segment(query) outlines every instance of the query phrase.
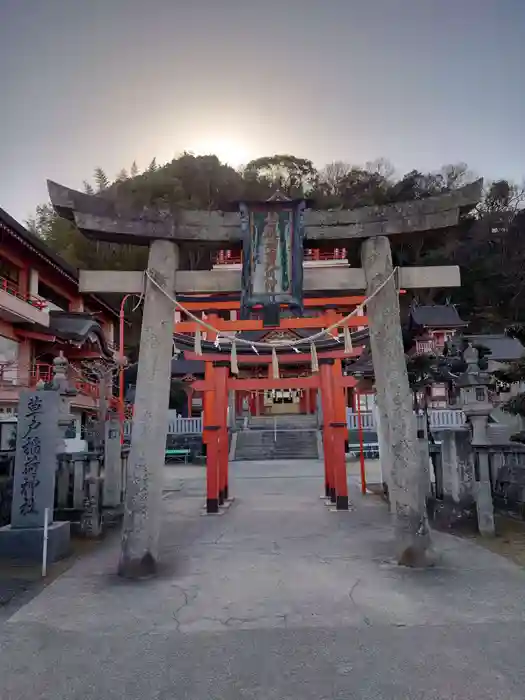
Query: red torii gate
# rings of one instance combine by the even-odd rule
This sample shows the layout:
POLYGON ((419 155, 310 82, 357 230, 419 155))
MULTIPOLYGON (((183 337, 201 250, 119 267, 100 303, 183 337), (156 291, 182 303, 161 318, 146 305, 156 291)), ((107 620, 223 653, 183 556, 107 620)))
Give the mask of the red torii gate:
MULTIPOLYGON (((347 437, 346 408, 346 390, 357 385, 357 379, 343 376, 341 369, 341 359, 332 357, 336 354, 346 356, 340 351, 330 351, 319 355, 319 372, 308 377, 258 378, 239 379, 230 375, 231 357, 224 352, 210 354, 198 358, 205 361, 205 378, 193 383, 192 388, 203 393, 204 420, 203 425, 203 440, 206 445, 206 509, 208 513, 219 513, 219 506, 229 499, 228 458, 229 449, 227 417, 228 413, 228 391, 244 390, 249 391, 269 389, 316 389, 320 392, 323 415, 323 431, 325 494, 338 510, 348 510, 348 491, 346 469, 345 444, 347 437)), ((187 353, 188 359, 197 359, 195 353, 187 353)))
POLYGON ((229 451, 227 417, 229 390, 252 390, 302 388, 319 389, 322 405, 325 484, 325 494, 339 511, 348 509, 348 495, 345 452, 345 443, 347 436, 346 405, 346 389, 357 386, 357 380, 350 376, 342 376, 340 361, 323 354, 319 355, 319 372, 309 377, 267 378, 236 378, 230 375, 230 356, 221 352, 222 357, 218 360, 216 355, 199 357, 205 361, 205 379, 193 383, 193 389, 203 392, 204 421, 203 430, 203 439, 206 445, 207 489, 207 513, 217 513, 221 505, 229 498, 228 455, 229 451))
MULTIPOLYGON (((272 389, 317 389, 320 393, 323 416, 323 441, 325 496, 339 510, 348 510, 348 493, 345 448, 347 436, 346 401, 347 389, 357 386, 356 378, 342 374, 342 360, 360 357, 361 347, 346 351, 341 348, 318 352, 319 372, 307 377, 272 377, 272 359, 270 355, 256 355, 256 364, 268 364, 268 378, 237 378, 230 375, 231 355, 225 350, 200 355, 193 351, 184 350, 185 359, 205 361, 205 379, 192 382, 192 390, 203 392, 203 441, 206 445, 206 464, 207 486, 206 509, 208 513, 218 513, 220 506, 229 500, 228 458, 229 453, 227 417, 229 391, 252 391, 272 389)), ((347 315, 336 309, 347 306, 357 306, 366 300, 362 295, 305 300, 308 306, 328 307, 317 317, 281 318, 278 326, 266 328, 261 320, 223 320, 216 311, 238 308, 238 302, 185 302, 185 306, 195 312, 208 311, 207 320, 216 330, 228 333, 258 330, 320 329, 329 327, 347 315)), ((279 354, 279 363, 298 364, 311 363, 311 354, 304 351, 279 354)), ((174 333, 192 334, 201 329, 197 321, 182 321, 174 323, 174 333)), ((368 327, 368 317, 357 315, 346 320, 345 325, 352 328, 368 327)), ((254 356, 237 354, 237 365, 254 363, 254 356)), ((208 331, 210 341, 214 341, 218 334, 208 331)), ((331 334, 336 337, 339 330, 335 327, 331 334)))

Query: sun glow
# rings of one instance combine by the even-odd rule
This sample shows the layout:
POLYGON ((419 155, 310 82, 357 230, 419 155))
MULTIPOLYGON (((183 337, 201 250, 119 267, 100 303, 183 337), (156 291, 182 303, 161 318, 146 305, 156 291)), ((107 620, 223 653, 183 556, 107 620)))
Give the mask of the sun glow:
POLYGON ((215 155, 223 162, 233 167, 237 167, 247 164, 252 158, 249 154, 247 149, 241 142, 234 139, 217 137, 219 138, 211 138, 197 142, 188 150, 196 155, 215 155))

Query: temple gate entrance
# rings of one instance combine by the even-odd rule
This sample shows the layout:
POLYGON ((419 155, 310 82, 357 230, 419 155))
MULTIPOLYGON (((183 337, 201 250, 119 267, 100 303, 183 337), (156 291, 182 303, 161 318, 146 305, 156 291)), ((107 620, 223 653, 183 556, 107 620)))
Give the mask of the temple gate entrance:
POLYGON ((398 288, 452 287, 461 284, 457 266, 394 268, 388 236, 410 237, 415 234, 447 233, 479 202, 482 189, 482 180, 458 190, 427 199, 348 211, 307 211, 307 203, 276 196, 271 201, 240 205, 238 213, 179 211, 175 212, 129 211, 107 199, 82 193, 48 182, 50 197, 57 213, 70 219, 86 236, 115 243, 130 243, 150 246, 147 272, 82 272, 79 279, 82 293, 117 292, 143 294, 144 304, 137 385, 119 573, 130 578, 156 573, 162 501, 162 472, 167 426, 168 393, 173 340, 173 318, 175 309, 187 311, 176 295, 240 291, 242 331, 270 328, 305 328, 321 329, 308 338, 312 375, 304 378, 279 378, 279 366, 287 364, 282 355, 291 353, 293 363, 301 353, 300 343, 255 343, 227 333, 219 320, 214 323, 193 317, 199 328, 195 335, 197 356, 201 329, 224 335, 230 352, 220 349, 222 357, 205 356, 211 348, 200 348, 206 362, 205 390, 206 440, 211 453, 210 485, 207 496, 207 508, 212 510, 229 497, 226 420, 228 389, 259 390, 312 388, 320 391, 323 416, 326 489, 333 493, 338 508, 345 509, 344 468, 340 468, 341 445, 347 422, 342 417, 344 382, 340 366, 352 343, 349 328, 359 326, 352 314, 327 326, 325 319, 303 319, 303 292, 366 290, 369 339, 382 435, 380 451, 394 514, 397 561, 424 566, 430 542, 425 506, 425 478, 407 375, 400 324, 398 288), (199 272, 178 271, 178 245, 233 246, 238 241, 243 246, 243 275, 212 270, 199 272), (310 248, 331 245, 345 248, 354 266, 360 255, 362 267, 345 266, 330 272, 303 268, 303 246, 310 248), (249 344, 260 353, 268 347, 272 379, 236 379, 241 345, 249 344), (283 306, 298 318, 279 318, 283 306))

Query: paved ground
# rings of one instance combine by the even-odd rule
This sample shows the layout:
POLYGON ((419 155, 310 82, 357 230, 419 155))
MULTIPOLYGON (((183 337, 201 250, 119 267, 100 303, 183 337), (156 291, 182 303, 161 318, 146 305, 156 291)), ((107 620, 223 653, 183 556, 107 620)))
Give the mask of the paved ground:
POLYGON ((163 545, 165 567, 160 579, 139 584, 123 583, 114 576, 117 541, 83 559, 26 605, 0 628, 1 700, 181 699, 320 700, 331 698, 373 700, 488 699, 524 699, 525 572, 473 543, 438 534, 435 542, 442 555, 440 565, 432 571, 412 571, 395 567, 390 560, 388 516, 384 505, 374 496, 359 497, 356 478, 351 475, 353 512, 332 513, 318 497, 322 480, 319 462, 232 464, 235 504, 221 517, 202 517, 202 470, 189 467, 167 467, 163 545))

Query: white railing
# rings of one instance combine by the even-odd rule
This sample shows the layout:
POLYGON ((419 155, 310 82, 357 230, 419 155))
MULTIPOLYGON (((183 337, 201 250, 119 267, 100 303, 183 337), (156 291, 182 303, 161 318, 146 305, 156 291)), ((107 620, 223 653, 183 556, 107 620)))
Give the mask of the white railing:
MULTIPOLYGON (((463 427, 466 423, 466 419, 462 410, 458 409, 429 409, 430 425, 432 429, 454 428, 463 427)), ((361 422, 363 430, 376 430, 374 413, 369 411, 363 411, 361 414, 361 422)), ((359 421, 358 413, 349 408, 347 410, 347 422, 349 430, 358 430, 359 421)))
POLYGON ((431 353, 435 351, 436 347, 435 341, 429 340, 423 341, 416 341, 416 353, 431 353))
POLYGON ((433 409, 429 411, 430 423, 430 427, 434 429, 462 427, 466 425, 466 417, 461 409, 433 409))
POLYGON ((202 417, 186 418, 180 416, 170 417, 168 427, 168 434, 202 434, 202 417))
MULTIPOLYGON (((175 411, 169 411, 168 434, 170 435, 189 434, 202 434, 202 417, 185 418, 177 415, 175 411)), ((127 419, 124 423, 124 436, 128 438, 131 436, 132 426, 132 421, 127 419)))
MULTIPOLYGON (((375 430, 375 420, 373 412, 362 411, 360 415, 361 419, 361 425, 364 430, 375 430)), ((359 416, 357 412, 353 412, 349 407, 347 410, 347 422, 349 430, 358 430, 359 426, 359 416)))

